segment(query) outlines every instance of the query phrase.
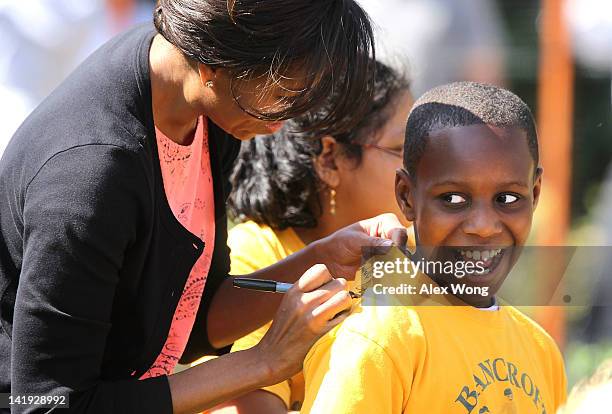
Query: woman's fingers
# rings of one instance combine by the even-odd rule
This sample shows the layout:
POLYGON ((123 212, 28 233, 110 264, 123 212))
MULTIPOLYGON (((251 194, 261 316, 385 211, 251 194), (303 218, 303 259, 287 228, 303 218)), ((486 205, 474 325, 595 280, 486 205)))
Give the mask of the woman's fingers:
POLYGON ((384 254, 395 245, 404 251, 408 238, 408 231, 393 213, 388 213, 358 222, 339 230, 323 239, 319 240, 321 259, 329 269, 332 275, 344 277, 352 280, 360 267, 364 258, 364 253, 375 251, 367 248, 376 248, 377 254, 384 254))
POLYGON ((320 324, 320 328, 322 333, 327 331, 336 325, 348 315, 352 304, 352 298, 347 290, 341 290, 336 293, 318 306, 312 311, 312 315, 320 324))
POLYGON ((340 291, 348 291, 348 285, 346 280, 342 278, 336 278, 338 279, 333 279, 321 286, 316 289, 309 292, 305 292, 302 297, 304 301, 310 303, 314 306, 317 306, 330 298, 340 291))
POLYGON ((281 379, 298 371, 307 352, 317 339, 343 320, 350 310, 351 300, 347 288, 347 282, 343 279, 333 279, 324 265, 315 265, 307 271, 303 275, 285 295, 271 327, 258 346, 264 358, 268 359, 273 372, 276 379, 281 379))
POLYGON ((328 332, 336 326, 343 322, 351 313, 351 312, 350 308, 346 310, 341 312, 334 316, 334 318, 328 321, 324 332, 326 333, 328 332))
POLYGON ((408 235, 407 230, 404 226, 400 228, 395 228, 390 230, 390 237, 394 244, 398 246, 402 247, 406 246, 408 239, 408 235))
MULTIPOLYGON (((348 284, 346 280, 342 278, 333 278, 325 265, 315 265, 305 272, 296 284, 301 293, 300 301, 307 309, 311 309, 311 314, 313 318, 322 319, 318 316, 328 309, 332 312, 338 305, 338 299, 344 297, 350 298, 348 291, 348 284)), ((337 313, 341 312, 345 308, 339 308, 336 312, 329 316, 329 320, 337 313)))
POLYGON ((359 223, 368 235, 375 237, 392 240, 394 244, 402 247, 406 245, 408 238, 406 228, 401 223, 395 214, 387 213, 369 219, 360 221, 359 223))
POLYGON ((333 278, 325 265, 321 264, 316 264, 306 271, 300 278, 295 285, 294 288, 296 287, 302 292, 309 292, 314 290, 320 287, 333 279, 333 278))

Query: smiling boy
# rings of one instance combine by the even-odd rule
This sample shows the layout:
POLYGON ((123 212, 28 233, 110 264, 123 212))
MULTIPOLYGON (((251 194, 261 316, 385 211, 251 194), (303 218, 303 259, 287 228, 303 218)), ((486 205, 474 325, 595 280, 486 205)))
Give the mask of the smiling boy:
POLYGON ((537 135, 532 115, 526 104, 511 92, 492 86, 468 82, 459 82, 431 89, 416 102, 408 119, 404 155, 404 169, 398 170, 396 180, 396 196, 404 216, 414 223, 417 249, 413 260, 480 263, 478 272, 458 278, 455 274, 434 271, 416 278, 443 288, 462 283, 465 293, 447 294, 441 306, 375 306, 357 305, 354 313, 339 327, 324 337, 312 348, 305 361, 306 396, 302 412, 367 414, 406 413, 554 413, 566 398, 566 381, 561 354, 554 342, 538 325, 511 306, 499 306, 494 296, 518 258, 531 228, 532 217, 540 194, 542 170, 539 166, 537 135), (487 287, 488 295, 474 294, 481 290, 487 287))

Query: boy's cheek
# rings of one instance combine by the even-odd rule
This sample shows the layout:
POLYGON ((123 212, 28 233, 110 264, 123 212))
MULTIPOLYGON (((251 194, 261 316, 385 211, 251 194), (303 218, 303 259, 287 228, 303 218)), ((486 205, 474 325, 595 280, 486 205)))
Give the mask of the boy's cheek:
POLYGON ((461 222, 457 214, 452 215, 432 209, 418 213, 415 221, 419 234, 419 243, 424 246, 437 246, 441 245, 459 228, 461 222))
POLYGON ((514 222, 513 231, 515 239, 515 244, 519 246, 523 246, 526 242, 529 236, 531 229, 532 221, 530 217, 519 222, 515 223, 514 222))
POLYGON ((533 219, 533 209, 527 206, 516 213, 504 217, 504 223, 511 232, 515 240, 515 245, 524 245, 529 236, 531 230, 533 219))

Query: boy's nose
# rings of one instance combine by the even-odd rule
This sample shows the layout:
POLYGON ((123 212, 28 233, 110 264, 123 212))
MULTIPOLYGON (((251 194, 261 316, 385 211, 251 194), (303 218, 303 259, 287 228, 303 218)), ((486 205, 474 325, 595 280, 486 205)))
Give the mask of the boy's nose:
POLYGON ((491 238, 501 233, 503 227, 500 219, 497 213, 492 208, 484 207, 477 207, 472 209, 469 215, 462 224, 462 229, 464 233, 482 238, 491 238))

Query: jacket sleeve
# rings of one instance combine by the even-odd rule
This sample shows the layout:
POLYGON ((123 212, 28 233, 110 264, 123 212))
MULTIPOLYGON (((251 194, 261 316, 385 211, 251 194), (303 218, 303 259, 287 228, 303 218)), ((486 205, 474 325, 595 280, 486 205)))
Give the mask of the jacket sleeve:
MULTIPOLYGON (((114 381, 102 379, 101 370, 107 337, 110 331, 115 289, 121 277, 124 255, 137 236, 139 212, 146 201, 146 183, 140 161, 134 154, 112 145, 87 145, 69 149, 50 158, 27 185, 23 198, 23 259, 16 299, 12 337, 11 364, 11 390, 12 394, 67 395, 69 399, 68 413, 172 413, 172 403, 167 377, 160 377, 145 381, 127 379, 114 381)), ((13 406, 14 413, 40 413, 52 409, 13 406)))

